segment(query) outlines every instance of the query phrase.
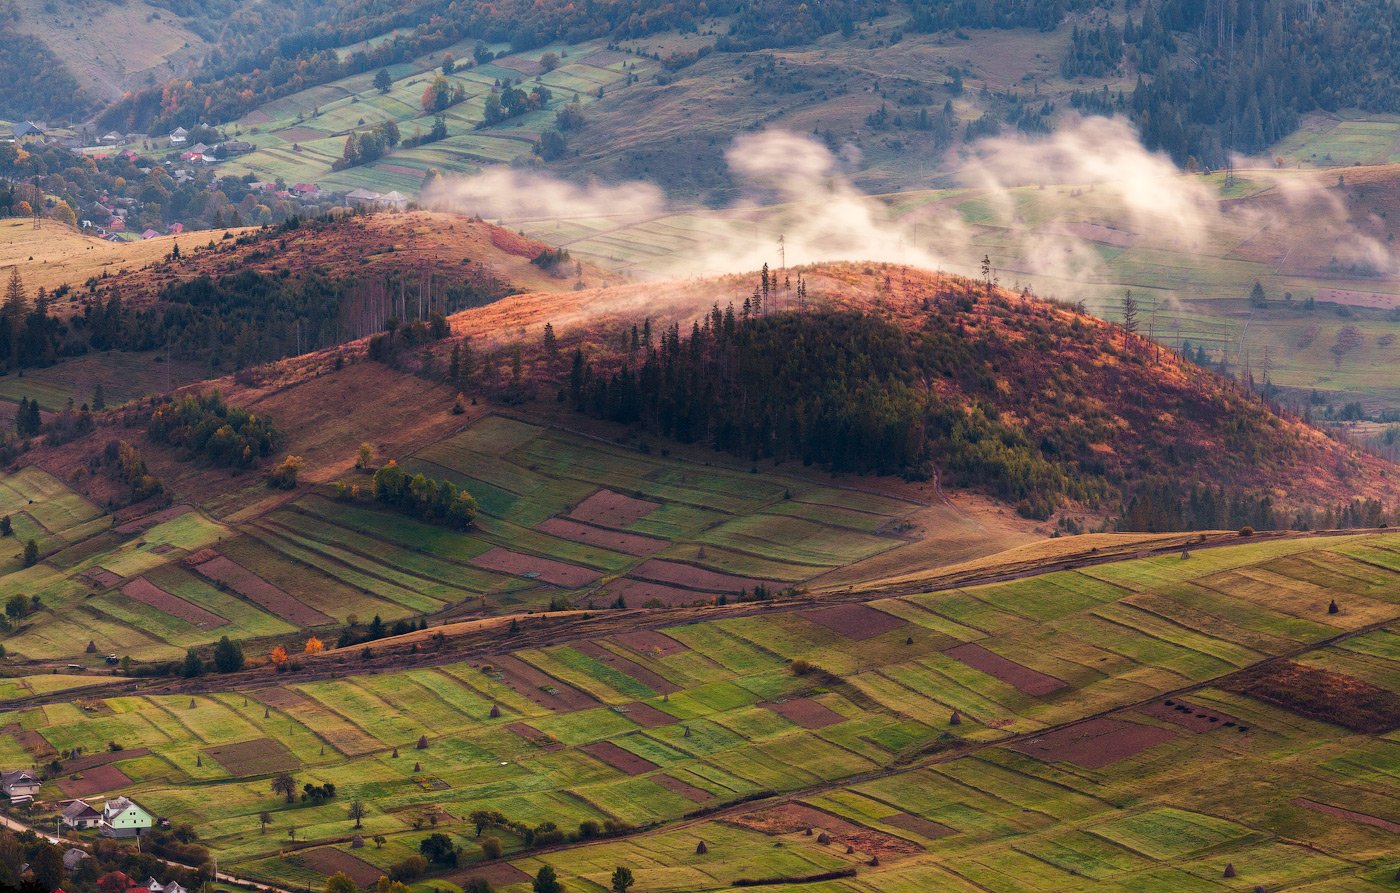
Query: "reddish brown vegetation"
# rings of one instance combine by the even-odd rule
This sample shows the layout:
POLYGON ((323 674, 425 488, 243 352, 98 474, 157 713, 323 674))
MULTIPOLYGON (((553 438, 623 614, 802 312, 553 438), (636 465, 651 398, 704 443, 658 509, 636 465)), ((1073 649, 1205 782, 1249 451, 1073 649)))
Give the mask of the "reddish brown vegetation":
POLYGON ((845 604, 803 613, 802 617, 851 639, 860 640, 871 638, 907 626, 907 621, 864 604, 845 604))
POLYGON ((1335 724, 1354 731, 1371 734, 1383 734, 1400 728, 1400 695, 1353 677, 1295 663, 1284 661, 1254 667, 1230 677, 1221 687, 1282 707, 1309 718, 1335 724))
POLYGON ((805 698, 797 698, 779 702, 767 703, 760 705, 807 729, 819 729, 845 721, 845 717, 831 710, 818 702, 805 698))
POLYGON ((634 702, 625 706, 625 716, 631 720, 646 728, 653 728, 672 724, 676 722, 676 718, 648 704, 640 702, 634 702))

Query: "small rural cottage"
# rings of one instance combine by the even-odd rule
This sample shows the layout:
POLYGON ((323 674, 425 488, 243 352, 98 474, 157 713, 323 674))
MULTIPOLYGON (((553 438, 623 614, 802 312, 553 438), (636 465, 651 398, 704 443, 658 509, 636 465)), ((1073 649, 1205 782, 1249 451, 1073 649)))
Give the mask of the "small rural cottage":
POLYGON ((108 837, 133 837, 152 827, 153 820, 151 815, 127 797, 120 797, 107 801, 101 816, 99 827, 101 834, 108 837))
POLYGON ((83 800, 73 800, 61 811, 61 817, 63 824, 73 829, 82 830, 97 827, 101 820, 102 814, 83 800))
POLYGON ((189 131, 182 127, 178 127, 169 134, 169 141, 172 146, 182 145, 186 143, 189 136, 189 131))
POLYGON ((0 772, 0 789, 13 801, 21 800, 26 801, 30 800, 39 792, 42 782, 37 773, 29 770, 6 770, 0 772))

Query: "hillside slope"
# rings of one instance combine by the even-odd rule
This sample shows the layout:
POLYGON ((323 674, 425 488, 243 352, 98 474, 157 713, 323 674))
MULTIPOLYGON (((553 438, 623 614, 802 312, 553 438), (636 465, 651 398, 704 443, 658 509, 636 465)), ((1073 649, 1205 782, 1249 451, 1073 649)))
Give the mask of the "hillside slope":
MULTIPOLYGON (((1279 415, 1255 395, 1151 342, 1067 306, 995 290, 965 279, 896 266, 834 264, 789 271, 788 279, 804 283, 808 317, 798 318, 795 291, 774 290, 770 304, 783 308, 762 325, 787 329, 791 338, 832 337, 817 319, 845 319, 865 313, 905 333, 911 368, 879 383, 932 401, 945 421, 928 424, 929 459, 946 481, 989 490, 1042 519, 1060 505, 1111 514, 1138 506, 1128 525, 1134 529, 1323 524, 1325 509, 1360 498, 1394 504, 1397 489, 1391 465, 1339 442, 1298 419, 1279 415), (965 412, 959 432, 933 430, 965 412), (999 438, 1005 448, 986 452, 999 438)), ((595 388, 624 368, 645 378, 648 363, 670 362, 654 346, 674 327, 682 352, 690 352, 695 325, 704 324, 697 349, 707 357, 729 350, 708 335, 712 311, 739 307, 757 290, 754 278, 738 276, 536 295, 520 295, 451 317, 454 336, 469 338, 479 371, 455 383, 469 392, 508 402, 530 401, 577 424, 590 416, 631 423, 606 399, 599 405, 595 388), (571 386, 570 353, 579 350, 591 381, 584 414, 550 401, 571 386), (552 356, 544 346, 543 329, 549 323, 558 342, 552 356), (633 328, 654 333, 651 350, 634 340, 633 328), (518 350, 520 375, 509 371, 518 350)), ((802 370, 802 355, 769 345, 747 357, 770 371, 754 392, 783 401, 800 396, 800 390, 783 390, 783 370, 802 370)), ((332 354, 320 354, 261 369, 264 386, 277 387, 325 369, 332 354)), ((743 456, 802 459, 803 450, 775 451, 770 441, 787 436, 769 418, 756 421, 743 456)), ((430 348, 439 378, 451 366, 452 341, 430 348)), ((674 436, 677 430, 641 419, 639 431, 674 436)), ((716 429, 695 430, 681 439, 712 443, 716 429)), ((423 358, 400 355, 393 362, 416 369, 423 358)), ((361 341, 346 356, 369 351, 361 341)))

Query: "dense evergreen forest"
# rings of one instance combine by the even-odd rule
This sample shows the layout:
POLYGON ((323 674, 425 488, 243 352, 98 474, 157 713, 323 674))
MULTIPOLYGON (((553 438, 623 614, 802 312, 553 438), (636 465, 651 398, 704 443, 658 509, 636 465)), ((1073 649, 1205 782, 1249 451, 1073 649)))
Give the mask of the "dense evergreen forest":
POLYGON ((753 458, 798 459, 839 472, 904 476, 922 481, 932 476, 934 462, 959 485, 982 486, 1021 506, 1024 513, 1046 518, 1064 494, 1088 500, 1104 493, 1102 480, 1076 479, 1070 468, 1001 420, 999 412, 990 404, 945 397, 925 384, 929 376, 958 375, 974 392, 994 387, 988 360, 977 348, 932 327, 909 337, 900 327, 873 314, 852 312, 786 313, 754 318, 746 308, 738 317, 715 310, 684 339, 676 328, 662 335, 659 346, 647 349, 635 370, 629 363, 610 375, 594 374, 580 351, 575 353, 568 390, 576 409, 617 422, 631 424, 683 442, 709 441, 717 449, 753 458))

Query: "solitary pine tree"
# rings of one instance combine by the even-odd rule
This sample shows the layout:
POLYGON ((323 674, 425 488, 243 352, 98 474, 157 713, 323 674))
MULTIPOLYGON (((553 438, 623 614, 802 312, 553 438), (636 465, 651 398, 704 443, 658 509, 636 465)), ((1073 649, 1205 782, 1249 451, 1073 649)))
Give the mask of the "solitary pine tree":
POLYGON ((1124 341, 1124 349, 1128 347, 1130 337, 1138 331, 1138 305, 1129 288, 1124 294, 1121 304, 1121 308, 1123 319, 1124 341))

